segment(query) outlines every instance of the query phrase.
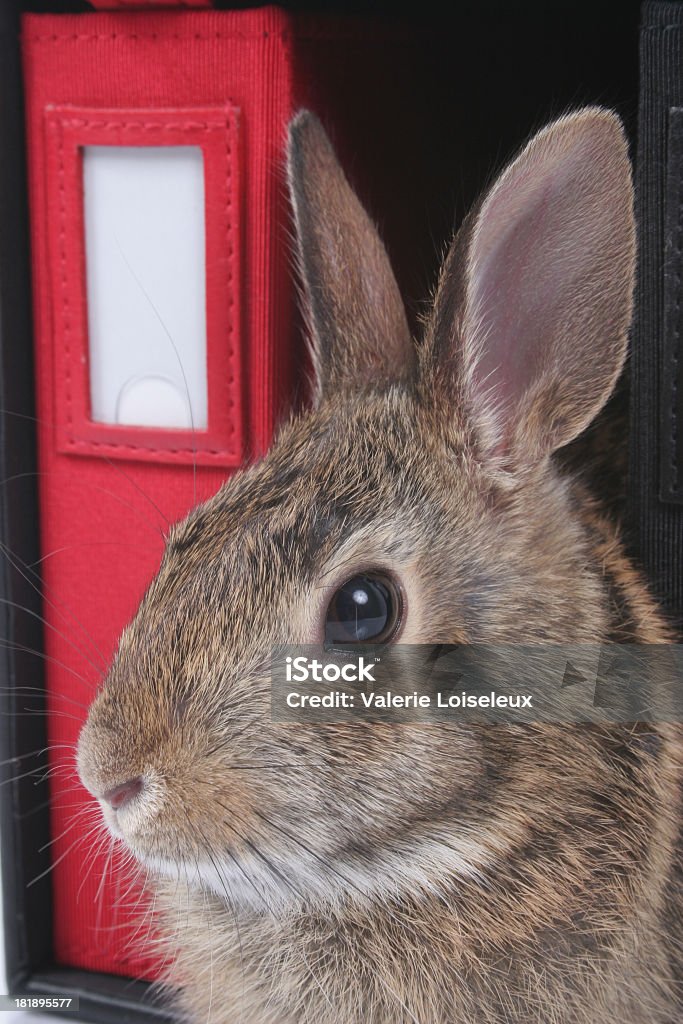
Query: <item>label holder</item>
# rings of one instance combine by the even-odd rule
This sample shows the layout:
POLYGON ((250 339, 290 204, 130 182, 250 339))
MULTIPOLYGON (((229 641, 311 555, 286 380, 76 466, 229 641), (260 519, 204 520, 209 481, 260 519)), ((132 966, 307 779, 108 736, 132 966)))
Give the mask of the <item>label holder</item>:
POLYGON ((46 109, 47 176, 53 187, 47 189, 54 388, 57 450, 70 454, 180 464, 240 466, 244 453, 239 284, 239 110, 229 106, 199 108, 115 110, 55 105, 46 109), (193 146, 201 148, 204 167, 205 212, 207 428, 200 430, 109 424, 92 420, 90 404, 82 154, 85 146, 193 146))

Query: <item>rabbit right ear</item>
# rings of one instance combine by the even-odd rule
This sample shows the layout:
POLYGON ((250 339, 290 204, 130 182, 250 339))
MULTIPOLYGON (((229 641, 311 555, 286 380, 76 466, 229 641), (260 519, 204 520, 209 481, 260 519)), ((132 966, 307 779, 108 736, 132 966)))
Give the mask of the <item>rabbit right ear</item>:
POLYGON ((593 419, 610 394, 625 357, 635 266, 635 235, 630 165, 625 137, 618 116, 602 108, 588 108, 558 120, 539 133, 501 175, 459 231, 442 271, 422 359, 427 385, 463 418, 480 455, 513 472, 532 466, 579 434, 593 419))
POLYGON ((289 184, 295 219, 300 269, 316 377, 316 400, 324 393, 358 387, 371 382, 388 382, 412 376, 415 354, 402 299, 385 249, 376 229, 346 179, 321 123, 312 113, 303 110, 294 118, 289 127, 288 164, 289 184))

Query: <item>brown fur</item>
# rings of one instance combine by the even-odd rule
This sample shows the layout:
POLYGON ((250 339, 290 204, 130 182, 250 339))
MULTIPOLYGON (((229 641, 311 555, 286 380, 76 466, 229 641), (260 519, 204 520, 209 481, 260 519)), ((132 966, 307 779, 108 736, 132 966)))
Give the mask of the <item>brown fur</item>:
MULTIPOLYGON (((377 565, 400 578, 408 602, 401 642, 665 642, 670 634, 634 567, 625 559, 614 526, 581 484, 555 466, 550 453, 579 433, 603 405, 623 362, 633 271, 631 196, 624 144, 617 120, 605 111, 586 111, 546 129, 505 173, 538 185, 566 231, 567 211, 555 168, 574 160, 590 228, 588 241, 571 217, 572 246, 588 245, 589 257, 576 294, 591 307, 553 327, 552 343, 527 350, 512 404, 500 398, 509 382, 482 383, 480 368, 493 328, 467 305, 482 264, 472 244, 484 209, 497 204, 497 184, 472 216, 446 265, 426 339, 416 358, 405 348, 395 286, 387 286, 388 261, 314 118, 302 114, 290 132, 290 169, 304 285, 319 377, 316 407, 284 426, 266 459, 236 476, 171 532, 162 566, 128 631, 80 739, 82 779, 94 794, 141 774, 146 791, 117 815, 102 801, 107 820, 146 866, 171 963, 170 982, 183 988, 176 1005, 193 1021, 251 1024, 500 1024, 504 1022, 673 1024, 678 1018, 682 737, 678 725, 551 726, 283 725, 270 720, 269 654, 276 641, 319 642, 326 605, 337 586, 361 569, 377 565), (358 287, 366 274, 364 297, 382 291, 382 302, 360 301, 358 287)), ((497 215, 505 228, 517 214, 514 206, 497 215)), ((551 258, 550 240, 529 248, 551 258)), ((488 224, 489 246, 495 249, 500 235, 488 224)))

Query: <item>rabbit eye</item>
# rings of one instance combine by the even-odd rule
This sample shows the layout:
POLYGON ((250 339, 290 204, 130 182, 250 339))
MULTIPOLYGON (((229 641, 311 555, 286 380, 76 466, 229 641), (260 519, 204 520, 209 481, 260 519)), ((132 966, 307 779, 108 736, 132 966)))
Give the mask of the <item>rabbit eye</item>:
POLYGON ((386 643, 395 635, 401 622, 402 602, 399 587, 385 575, 378 573, 364 573, 352 577, 336 591, 328 607, 325 624, 325 643, 386 643))

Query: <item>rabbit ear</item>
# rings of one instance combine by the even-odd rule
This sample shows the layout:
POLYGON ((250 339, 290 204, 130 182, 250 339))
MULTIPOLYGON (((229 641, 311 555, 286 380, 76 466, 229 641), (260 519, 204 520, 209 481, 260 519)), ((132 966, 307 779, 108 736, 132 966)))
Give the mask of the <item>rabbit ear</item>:
POLYGON ((495 457, 508 468, 531 465, 580 434, 607 400, 624 362, 631 311, 635 261, 635 236, 631 174, 625 137, 618 116, 602 108, 588 108, 552 123, 536 136, 502 174, 461 228, 444 265, 426 338, 426 360, 432 384, 449 388, 448 400, 463 408, 469 429, 484 456, 495 457))
POLYGON ((346 179, 319 119, 307 111, 301 111, 289 126, 288 169, 290 192, 294 209, 299 260, 308 324, 311 336, 318 400, 325 392, 378 380, 389 381, 411 376, 415 357, 403 303, 384 247, 375 228, 346 179))

